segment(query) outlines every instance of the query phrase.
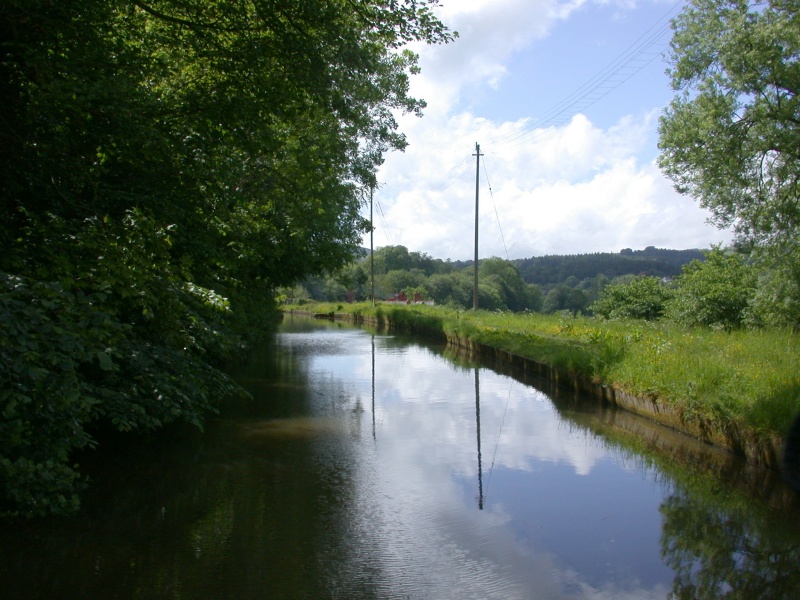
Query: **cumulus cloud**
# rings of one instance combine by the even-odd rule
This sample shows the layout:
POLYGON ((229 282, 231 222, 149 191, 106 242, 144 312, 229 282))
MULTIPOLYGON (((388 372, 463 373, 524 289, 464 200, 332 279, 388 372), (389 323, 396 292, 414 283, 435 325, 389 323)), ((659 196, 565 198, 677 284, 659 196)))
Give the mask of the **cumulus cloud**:
MULTIPOLYGON (((481 256, 523 257, 538 254, 575 254, 650 246, 685 248, 727 240, 725 232, 719 232, 705 223, 707 216, 692 199, 677 194, 652 161, 643 162, 640 156, 648 137, 653 135, 654 112, 636 117, 627 115, 607 130, 597 128, 583 115, 576 115, 567 125, 531 132, 528 142, 481 146, 485 164, 479 175, 483 182, 480 196, 481 256)), ((484 139, 508 137, 516 124, 495 124, 463 113, 448 120, 446 127, 429 130, 427 144, 420 144, 387 165, 384 190, 379 191, 379 198, 385 198, 386 225, 394 242, 442 258, 461 259, 471 257, 475 190, 474 142, 468 141, 482 134, 484 139), (453 163, 449 171, 441 166, 453 163)))
MULTIPOLYGON (((480 143, 484 156, 480 176, 480 256, 524 257, 543 254, 573 254, 655 246, 675 248, 703 247, 730 240, 730 233, 717 230, 705 222, 709 215, 693 200, 677 194, 655 165, 658 116, 662 107, 620 102, 618 116, 610 126, 600 127, 585 113, 567 114, 561 122, 537 124, 538 114, 511 121, 494 119, 470 108, 469 96, 493 90, 509 74, 508 64, 514 57, 537 51, 537 44, 557 29, 568 28, 570 19, 590 4, 590 0, 463 0, 445 2, 440 17, 461 36, 455 43, 444 46, 413 48, 420 54, 423 73, 412 80, 412 93, 429 101, 424 118, 405 115, 398 119, 411 144, 405 153, 391 154, 379 173, 380 187, 375 195, 382 211, 376 221, 375 245, 400 244, 439 258, 467 259, 472 257, 475 190, 475 144, 480 143)), ((636 2, 600 0, 609 11, 636 11, 636 2)))

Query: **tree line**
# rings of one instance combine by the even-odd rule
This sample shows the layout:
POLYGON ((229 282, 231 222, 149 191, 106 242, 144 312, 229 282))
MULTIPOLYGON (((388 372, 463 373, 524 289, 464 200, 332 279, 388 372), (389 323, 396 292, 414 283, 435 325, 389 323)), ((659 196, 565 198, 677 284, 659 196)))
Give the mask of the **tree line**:
MULTIPOLYGON (((580 280, 572 274, 556 285, 542 286, 526 281, 516 262, 494 257, 479 261, 479 307, 488 310, 553 313, 564 312, 614 319, 668 320, 683 325, 721 328, 800 327, 800 299, 785 290, 792 290, 792 281, 782 281, 783 288, 776 289, 775 271, 740 248, 715 246, 708 250, 659 251, 673 257, 693 258, 677 269, 674 277, 658 276, 636 270, 641 264, 636 261, 629 263, 630 271, 610 279, 603 271, 580 280)), ((410 252, 403 246, 386 246, 375 251, 373 259, 364 255, 333 275, 312 277, 297 285, 278 290, 283 302, 302 303, 308 300, 345 302, 370 300, 372 293, 371 271, 374 266, 375 296, 378 302, 402 291, 410 299, 417 293, 424 300, 457 309, 469 309, 473 307, 474 269, 470 261, 444 261, 419 252, 410 252)), ((579 264, 581 255, 564 257, 567 264, 579 264)), ((587 255, 589 264, 597 264, 597 255, 587 255)), ((553 263, 558 257, 547 256, 548 262, 553 263)))
MULTIPOLYGON (((704 254, 699 250, 670 250, 650 247, 642 251, 624 250, 620 254, 604 253, 560 256, 554 255, 524 259, 509 260, 493 257, 479 261, 479 306, 485 309, 552 313, 565 310, 577 314, 589 314, 591 306, 608 284, 626 282, 635 276, 670 277, 680 274, 682 265, 694 260, 704 260, 704 254)), ((310 277, 299 283, 279 290, 282 301, 365 301, 372 297, 372 271, 374 267, 375 297, 380 301, 402 292, 410 299, 416 294, 439 305, 467 309, 473 307, 474 267, 472 261, 455 261, 434 258, 423 252, 410 251, 403 245, 391 245, 378 248, 371 260, 368 251, 362 250, 348 266, 333 274, 310 277)))
POLYGON ((512 261, 519 269, 526 282, 546 287, 551 287, 564 283, 568 278, 575 277, 580 281, 602 275, 610 281, 619 276, 632 275, 648 275, 658 277, 673 277, 679 274, 683 265, 695 259, 702 260, 703 255, 700 249, 680 250, 662 249, 650 246, 642 250, 623 249, 618 253, 599 252, 587 254, 565 255, 548 255, 512 261))

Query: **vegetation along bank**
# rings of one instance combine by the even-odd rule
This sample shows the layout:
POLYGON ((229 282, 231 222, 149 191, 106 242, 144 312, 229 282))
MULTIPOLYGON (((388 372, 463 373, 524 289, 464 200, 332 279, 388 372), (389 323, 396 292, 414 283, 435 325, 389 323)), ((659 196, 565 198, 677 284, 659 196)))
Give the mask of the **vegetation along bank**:
POLYGON ((431 306, 394 306, 359 303, 303 305, 302 310, 375 324, 382 327, 436 337, 461 348, 495 357, 596 395, 600 400, 610 402, 747 457, 752 463, 778 468, 784 441, 794 416, 800 409, 800 379, 795 368, 800 358, 800 338, 789 330, 725 330, 705 328, 686 328, 673 323, 601 320, 593 317, 481 311, 463 311, 431 306))

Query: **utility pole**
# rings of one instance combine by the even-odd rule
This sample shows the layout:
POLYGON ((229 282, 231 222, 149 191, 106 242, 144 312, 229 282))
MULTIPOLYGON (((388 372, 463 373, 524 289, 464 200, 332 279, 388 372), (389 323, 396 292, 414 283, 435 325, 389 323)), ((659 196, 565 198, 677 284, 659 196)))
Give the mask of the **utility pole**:
POLYGON ((371 294, 372 306, 375 307, 374 273, 374 259, 373 236, 374 232, 373 221, 373 196, 374 186, 370 186, 370 258, 371 280, 371 294))
POLYGON ((473 297, 473 310, 478 311, 478 238, 479 216, 479 169, 481 153, 479 144, 476 141, 476 153, 473 155, 476 156, 476 181, 475 204, 475 216, 474 249, 474 274, 473 297))

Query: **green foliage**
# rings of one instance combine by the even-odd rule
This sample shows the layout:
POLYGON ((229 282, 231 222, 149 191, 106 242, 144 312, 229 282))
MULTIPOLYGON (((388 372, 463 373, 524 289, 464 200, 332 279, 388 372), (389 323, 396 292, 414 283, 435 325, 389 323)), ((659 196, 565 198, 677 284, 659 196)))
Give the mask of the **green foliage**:
POLYGON ((796 329, 800 326, 800 254, 786 255, 781 261, 777 261, 768 256, 766 260, 760 260, 759 253, 754 253, 755 263, 757 268, 758 278, 754 295, 750 302, 746 317, 746 323, 751 326, 762 327, 790 327, 796 329))
POLYGON ((5 491, 0 508, 4 514, 44 514, 73 508, 79 476, 70 461, 70 452, 91 443, 90 429, 154 429, 177 419, 200 425, 205 414, 236 390, 218 368, 241 349, 244 339, 271 324, 276 288, 347 266, 368 224, 359 213, 385 152, 406 147, 394 115, 421 112, 424 102, 409 95, 409 76, 418 70, 415 54, 400 48, 409 42, 446 43, 454 37, 433 14, 436 2, 209 0, 7 0, 0 9, 0 165, 2 337, 0 469, 5 491))
POLYGON ((415 288, 424 284, 426 278, 423 272, 414 268, 413 270, 392 270, 386 273, 381 279, 381 283, 380 288, 385 298, 400 292, 410 288, 415 288))
MULTIPOLYGON (((673 23, 671 70, 673 88, 679 92, 660 121, 660 166, 679 191, 695 197, 702 207, 709 209, 720 227, 733 226, 742 241, 757 248, 781 275, 799 275, 784 268, 785 261, 795 262, 800 254, 800 206, 799 199, 800 163, 797 159, 800 130, 797 126, 800 110, 800 17, 793 2, 779 0, 751 3, 734 0, 693 0, 673 23)), ((775 314, 788 295, 773 296, 778 290, 773 279, 770 289, 758 299, 767 313, 775 314), (765 304, 771 295, 777 304, 770 310, 765 304)))
POLYGON ((734 253, 727 253, 719 247, 715 247, 706 253, 706 262, 694 261, 685 267, 682 275, 677 278, 674 296, 667 305, 666 315, 668 319, 687 326, 697 326, 718 327, 729 329, 740 327, 744 323, 749 304, 754 294, 756 279, 752 267, 744 261, 742 257, 734 253))
POLYGON ((638 277, 627 283, 614 284, 606 286, 600 294, 599 299, 591 305, 590 309, 596 314, 605 318, 614 319, 641 319, 649 321, 657 320, 663 315, 666 304, 671 296, 671 291, 657 277, 638 277))
POLYGON ((565 284, 560 284, 551 290, 544 298, 542 310, 546 313, 552 313, 566 311, 574 315, 584 312, 589 304, 589 299, 587 294, 579 289, 571 287, 565 284))
POLYGON ((479 277, 491 282, 499 290, 502 307, 512 311, 520 311, 530 307, 529 302, 528 291, 518 269, 512 262, 495 257, 482 260, 479 265, 479 277))
POLYGON ((5 516, 23 514, 28 516, 71 511, 77 503, 75 486, 80 478, 70 461, 70 452, 94 443, 89 430, 107 426, 122 431, 155 429, 178 419, 199 425, 218 399, 232 396, 238 388, 222 373, 197 359, 198 355, 187 348, 180 352, 164 344, 134 337, 134 325, 120 322, 113 314, 112 295, 102 292, 92 294, 67 290, 58 283, 45 283, 0 273, 0 379, 4 383, 0 392, 0 481, 5 494, 0 500, 0 514, 5 516))
POLYGON ((452 273, 448 274, 435 274, 430 277, 425 284, 427 290, 431 298, 439 305, 450 305, 463 308, 467 308, 472 306, 472 300, 473 280, 465 273, 452 273))
POLYGON ((0 272, 0 376, 2 383, 0 390, 0 488, 4 491, 0 501, 0 515, 62 513, 71 510, 77 503, 75 484, 78 476, 68 461, 71 449, 85 447, 92 440, 83 426, 99 402, 96 389, 85 381, 84 373, 102 373, 114 369, 114 347, 124 333, 123 328, 94 307, 103 297, 67 293, 57 284, 38 284, 0 272))

